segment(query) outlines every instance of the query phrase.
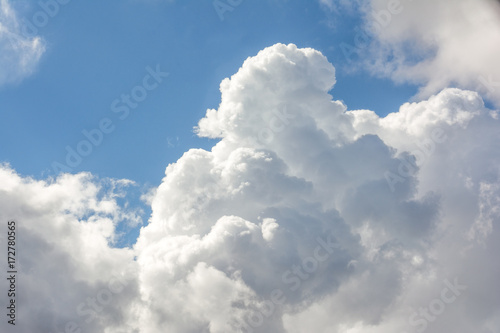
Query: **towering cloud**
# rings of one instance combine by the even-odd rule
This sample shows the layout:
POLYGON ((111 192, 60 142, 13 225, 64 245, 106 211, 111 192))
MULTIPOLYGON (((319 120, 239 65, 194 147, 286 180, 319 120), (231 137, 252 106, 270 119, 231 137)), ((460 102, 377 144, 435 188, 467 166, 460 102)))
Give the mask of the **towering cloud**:
POLYGON ((500 328, 499 293, 500 263, 495 259, 499 249, 500 189, 498 112, 486 109, 477 92, 449 88, 418 103, 407 103, 397 112, 381 118, 369 110, 351 110, 328 94, 335 83, 335 69, 320 52, 279 43, 246 60, 238 72, 221 83, 221 102, 217 110, 209 110, 195 129, 199 136, 221 139, 210 151, 194 148, 166 168, 166 175, 152 199, 152 215, 133 249, 113 249, 109 244, 118 220, 135 216, 116 205, 116 192, 123 183, 107 186, 85 174, 65 175, 50 183, 21 178, 6 166, 1 169, 1 220, 19 220, 27 266, 23 269, 24 291, 38 315, 24 314, 20 332, 31 332, 34 325, 62 332, 66 324, 86 332, 288 332, 390 333, 411 332, 463 332, 494 333, 500 328))

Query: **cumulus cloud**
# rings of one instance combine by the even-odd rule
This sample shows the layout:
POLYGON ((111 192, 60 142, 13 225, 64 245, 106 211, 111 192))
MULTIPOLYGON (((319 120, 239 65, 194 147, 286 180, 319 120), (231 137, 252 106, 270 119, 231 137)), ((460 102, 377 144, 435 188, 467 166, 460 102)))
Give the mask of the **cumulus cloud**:
MULTIPOLYGON (((132 249, 117 249, 110 246, 116 221, 132 213, 123 211, 99 182, 87 174, 65 175, 49 182, 23 178, 7 167, 0 169, 1 219, 17 219, 25 241, 19 245, 26 263, 23 290, 37 316, 24 312, 25 324, 61 331, 64 323, 72 321, 88 332, 274 332, 400 333, 405 332, 464 332, 493 333, 499 330, 499 252, 500 189, 498 112, 486 108, 477 92, 448 88, 422 102, 404 104, 399 111, 382 118, 368 110, 350 110, 328 93, 335 84, 335 69, 319 51, 279 43, 246 60, 237 73, 221 82, 221 102, 218 108, 208 110, 195 129, 199 136, 221 139, 211 150, 191 149, 167 168, 162 184, 151 194, 152 215, 132 249)), ((30 325, 23 332, 32 332, 30 325)))
MULTIPOLYGON (((16 286, 17 317, 16 326, 22 332, 60 332, 69 327, 71 332, 77 326, 87 331, 100 332, 104 326, 115 327, 113 333, 126 326, 127 318, 121 304, 127 304, 126 300, 137 296, 133 251, 129 249, 117 249, 112 246, 116 236, 115 227, 119 222, 138 220, 136 212, 120 208, 116 200, 130 182, 116 180, 98 181, 89 174, 63 175, 56 179, 40 181, 18 175, 7 165, 1 165, 0 170, 0 217, 5 228, 8 221, 16 221, 16 235, 15 254, 18 272, 16 286)), ((7 233, 2 232, 2 254, 7 257, 7 233)), ((13 327, 2 319, 2 331, 7 332, 13 327)), ((6 279, 2 279, 1 288, 7 291, 9 286, 6 279)))
MULTIPOLYGON (((422 327, 412 327, 408 319, 418 307, 425 306, 438 295, 443 281, 459 276, 470 285, 477 283, 457 262, 479 255, 492 258, 493 252, 473 252, 478 244, 494 240, 495 200, 481 198, 480 192, 498 182, 498 154, 481 155, 476 145, 491 153, 498 136, 496 114, 486 109, 477 93, 455 89, 445 90, 427 101, 403 105, 398 113, 381 118, 371 111, 350 111, 327 93, 335 82, 333 66, 317 51, 276 44, 247 60, 237 74, 221 83, 221 103, 218 110, 209 110, 197 128, 198 135, 222 139, 210 152, 195 150, 186 153, 176 164, 170 165, 154 200, 152 222, 141 234, 137 249, 141 253, 169 239, 173 249, 162 255, 164 262, 155 268, 140 254, 138 262, 144 265, 143 274, 158 277, 158 284, 148 295, 153 302, 165 303, 162 290, 168 295, 173 289, 158 272, 158 268, 176 262, 186 265, 182 273, 172 267, 162 269, 168 276, 184 282, 201 261, 231 277, 235 286, 243 283, 252 289, 251 303, 235 306, 223 331, 234 331, 241 321, 260 332, 338 332, 373 329, 382 332, 398 332, 422 327), (333 237, 334 251, 322 263, 313 255, 322 238, 333 237), (283 293, 285 304, 268 313, 259 309, 259 303, 269 301, 275 289, 283 293), (488 213, 478 213, 484 205, 488 213)), ((206 318, 181 301, 178 306, 201 328, 212 327, 206 318)), ((165 306, 157 305, 159 318, 169 316, 165 306)), ((469 327, 482 327, 477 318, 470 318, 469 327)), ((447 329, 458 327, 449 317, 440 320, 449 322, 447 329)), ((462 316, 471 316, 456 310, 462 316)))
POLYGON ((440 0, 422 0, 418 1, 404 0, 371 0, 362 3, 365 20, 365 28, 362 33, 358 32, 356 43, 350 43, 355 49, 348 49, 349 56, 360 55, 365 66, 373 73, 391 78, 398 82, 409 82, 421 86, 418 98, 427 98, 445 88, 452 86, 479 91, 498 106, 500 102, 500 68, 496 55, 500 53, 500 3, 495 0, 458 0, 454 1, 440 0))
POLYGON ((22 27, 22 24, 16 12, 8 0, 0 0, 0 86, 10 83, 17 83, 32 74, 36 68, 39 61, 45 50, 45 45, 41 37, 35 36, 27 35, 22 27))

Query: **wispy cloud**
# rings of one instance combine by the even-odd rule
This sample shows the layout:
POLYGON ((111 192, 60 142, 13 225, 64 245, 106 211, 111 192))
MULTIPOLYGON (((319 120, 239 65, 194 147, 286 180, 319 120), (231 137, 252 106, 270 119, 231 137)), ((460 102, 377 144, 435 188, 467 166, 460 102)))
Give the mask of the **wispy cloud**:
POLYGON ((38 36, 27 36, 22 28, 22 24, 15 10, 9 2, 9 0, 0 0, 0 86, 11 83, 17 83, 29 76, 35 71, 41 57, 45 50, 45 44, 42 38, 38 36))
MULTIPOLYGON (((389 77, 398 82, 410 82, 421 86, 418 98, 426 98, 444 88, 452 86, 479 91, 500 106, 500 65, 496 56, 500 53, 500 2, 491 0, 458 0, 454 1, 440 0, 369 0, 361 9, 365 22, 356 35, 359 42, 352 41, 347 50, 348 55, 354 55, 360 65, 374 74, 389 77)), ((343 2, 320 0, 321 3, 329 3, 334 7, 343 2)))

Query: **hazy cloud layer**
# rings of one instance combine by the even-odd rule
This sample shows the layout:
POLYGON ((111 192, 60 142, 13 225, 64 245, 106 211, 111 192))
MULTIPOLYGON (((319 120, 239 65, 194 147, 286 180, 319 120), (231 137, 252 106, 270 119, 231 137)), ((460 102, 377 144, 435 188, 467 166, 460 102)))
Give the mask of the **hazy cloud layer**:
POLYGON ((238 72, 221 83, 221 102, 217 110, 208 110, 196 129, 199 136, 221 138, 211 151, 192 149, 166 168, 166 175, 151 201, 153 213, 133 249, 110 248, 116 224, 123 219, 135 219, 134 213, 120 208, 116 201, 127 181, 99 181, 86 174, 68 175, 46 182, 23 178, 4 165, 0 171, 0 218, 18 220, 23 303, 19 332, 32 332, 35 328, 61 332, 66 324, 80 326, 83 332, 291 332, 388 333, 415 332, 464 332, 495 333, 500 329, 499 250, 500 189, 498 112, 487 110, 477 92, 448 88, 422 102, 404 104, 399 111, 382 119, 370 110, 350 110, 328 93, 335 83, 335 69, 320 52, 279 43, 246 60, 238 72))

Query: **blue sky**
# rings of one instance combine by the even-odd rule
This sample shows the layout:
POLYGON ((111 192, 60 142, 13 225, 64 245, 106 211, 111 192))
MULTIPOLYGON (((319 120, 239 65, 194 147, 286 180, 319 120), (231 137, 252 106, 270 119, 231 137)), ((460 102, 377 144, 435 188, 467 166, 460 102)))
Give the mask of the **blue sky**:
POLYGON ((16 248, 16 282, 0 279, 0 303, 17 304, 0 323, 0 332, 258 333, 385 333, 500 332, 500 227, 500 3, 495 0, 199 0, 117 0, 95 1, 57 0, 0 0, 0 224, 0 257, 9 257, 7 244, 16 248), (14 284, 16 296, 5 293, 14 284))
MULTIPOLYGON (((246 58, 256 55, 260 50, 279 42, 318 49, 337 67, 337 84, 332 92, 334 98, 345 101, 349 109, 368 108, 384 115, 395 110, 417 92, 415 86, 395 83, 387 78, 376 78, 346 59, 339 47, 341 43, 354 44, 356 29, 363 26, 359 14, 349 10, 333 12, 314 1, 287 2, 283 1, 244 1, 232 11, 221 12, 222 21, 212 1, 191 1, 171 3, 167 1, 111 1, 88 3, 73 1, 59 7, 57 14, 50 18, 45 25, 37 24, 36 16, 43 8, 32 0, 19 5, 22 22, 30 22, 46 43, 46 50, 34 74, 16 85, 0 88, 0 106, 4 125, 0 140, 9 144, 0 146, 0 160, 7 162, 21 174, 38 178, 57 175, 53 163, 66 165, 67 145, 77 152, 77 144, 86 138, 81 132, 96 129, 103 118, 111 119, 114 130, 103 136, 102 142, 75 166, 64 170, 74 173, 86 171, 100 177, 123 178, 135 181, 137 185, 129 189, 128 200, 144 210, 144 221, 150 213, 150 208, 137 199, 141 193, 161 182, 167 165, 174 162, 191 148, 210 149, 217 141, 197 137, 193 130, 208 108, 217 108, 220 102, 219 83, 234 74, 246 58), (170 75, 122 120, 111 109, 112 102, 141 83, 149 68, 158 67, 170 75)), ((129 235, 122 242, 129 245, 134 242, 139 229, 124 228, 129 235)))
MULTIPOLYGON (((232 11, 224 12, 222 21, 210 1, 191 1, 172 3, 161 1, 112 1, 89 3, 72 1, 60 7, 59 12, 44 26, 38 28, 38 33, 46 41, 46 50, 35 73, 18 84, 4 87, 0 91, 1 111, 4 125, 0 135, 0 141, 10 143, 0 148, 0 157, 3 162, 8 162, 22 174, 39 178, 55 174, 51 166, 54 161, 64 163, 67 145, 75 149, 78 142, 85 138, 81 132, 95 129, 103 118, 110 118, 116 127, 72 172, 89 171, 102 177, 129 178, 141 184, 158 185, 163 176, 166 165, 175 161, 190 148, 210 149, 214 142, 196 137, 192 130, 208 108, 217 108, 220 101, 219 85, 222 79, 235 73, 247 57, 256 55, 259 50, 278 42, 321 50, 337 68, 337 84, 332 92, 334 97, 344 101, 350 109, 369 108, 382 115, 396 111, 402 103, 416 93, 416 87, 408 85, 396 85, 388 79, 378 79, 361 70, 354 73, 350 71, 354 66, 348 62, 339 48, 341 42, 351 43, 361 19, 355 14, 346 12, 331 13, 314 1, 285 2, 281 1, 244 1, 232 11), (158 66, 170 75, 122 121, 111 110, 111 102, 142 82, 148 66, 154 68, 158 66)), ((36 2, 26 1, 20 15, 30 21, 42 8, 36 2)))

